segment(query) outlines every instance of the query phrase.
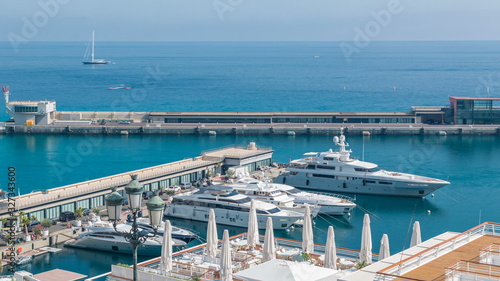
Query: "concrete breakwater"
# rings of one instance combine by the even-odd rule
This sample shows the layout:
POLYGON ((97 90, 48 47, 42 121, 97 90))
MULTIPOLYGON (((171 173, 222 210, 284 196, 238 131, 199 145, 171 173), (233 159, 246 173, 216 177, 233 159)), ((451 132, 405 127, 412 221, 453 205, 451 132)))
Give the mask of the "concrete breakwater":
POLYGON ((143 135, 173 135, 177 134, 188 135, 291 135, 338 135, 342 127, 345 135, 380 135, 500 135, 500 126, 496 125, 450 125, 404 124, 282 124, 278 125, 274 124, 211 124, 207 125, 201 124, 163 124, 91 125, 84 126, 80 125, 71 126, 55 125, 36 126, 16 125, 0 125, 0 134, 70 134, 84 134, 143 135))

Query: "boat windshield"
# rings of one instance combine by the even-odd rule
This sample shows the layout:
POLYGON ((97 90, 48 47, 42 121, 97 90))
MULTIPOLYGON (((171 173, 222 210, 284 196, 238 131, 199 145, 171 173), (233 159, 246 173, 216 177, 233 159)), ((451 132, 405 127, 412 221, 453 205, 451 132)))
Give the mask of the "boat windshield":
POLYGON ((256 210, 256 213, 261 214, 273 214, 277 213, 281 211, 278 207, 275 208, 267 210, 256 210))
POLYGON ((293 188, 285 191, 288 193, 293 194, 297 194, 301 192, 302 192, 302 191, 296 188, 293 188))
POLYGON ((237 199, 233 199, 219 198, 219 201, 224 202, 234 203, 241 204, 247 203, 251 202, 251 198, 247 197, 243 197, 245 198, 237 199))
POLYGON ((371 169, 365 168, 356 167, 355 170, 356 171, 363 172, 367 172, 371 173, 376 172, 381 170, 380 168, 376 167, 371 169))

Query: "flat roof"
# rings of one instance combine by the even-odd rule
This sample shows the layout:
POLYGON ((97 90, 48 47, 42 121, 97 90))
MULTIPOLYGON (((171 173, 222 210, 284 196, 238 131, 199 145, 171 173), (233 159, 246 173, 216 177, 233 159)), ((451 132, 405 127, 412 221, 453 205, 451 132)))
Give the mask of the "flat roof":
POLYGON ((65 270, 59 269, 53 269, 55 270, 51 270, 34 275, 32 276, 41 281, 73 281, 80 280, 87 277, 87 275, 84 275, 77 273, 65 270))
POLYGON ((422 280, 428 280, 430 281, 445 274, 446 267, 450 266, 455 263, 462 260, 468 261, 478 256, 479 256, 481 249, 491 244, 500 242, 500 237, 492 235, 485 235, 474 240, 468 243, 421 266, 407 273, 402 275, 402 277, 411 278, 422 280))
POLYGON ((479 98, 463 97, 449 97, 450 102, 452 100, 484 100, 499 101, 500 99, 500 98, 479 98))
POLYGON ((273 150, 269 148, 264 148, 258 147, 252 148, 254 149, 247 147, 238 147, 234 146, 236 147, 229 147, 215 150, 209 151, 203 153, 203 156, 214 157, 229 157, 244 158, 252 156, 259 155, 264 153, 268 153, 273 152, 273 150))
POLYGON ((327 116, 340 115, 345 116, 354 115, 352 116, 364 115, 368 116, 373 115, 386 115, 390 116, 397 115, 406 116, 411 114, 407 112, 165 112, 153 111, 148 114, 151 116, 211 116, 256 116, 260 117, 283 116, 327 116))

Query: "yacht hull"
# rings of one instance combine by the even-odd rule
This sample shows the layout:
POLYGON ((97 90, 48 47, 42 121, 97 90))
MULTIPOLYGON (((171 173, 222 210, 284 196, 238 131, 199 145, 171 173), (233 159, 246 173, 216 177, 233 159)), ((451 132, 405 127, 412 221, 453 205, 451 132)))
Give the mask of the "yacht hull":
MULTIPOLYGON (((209 208, 206 207, 183 205, 168 204, 165 210, 165 214, 166 216, 199 221, 208 222, 209 212, 209 208)), ((248 219, 249 213, 233 211, 225 209, 214 209, 217 224, 229 225, 238 227, 247 228, 248 226, 248 219)), ((258 214, 258 225, 259 229, 265 229, 267 218, 271 217, 273 221, 273 225, 274 229, 287 229, 294 224, 298 220, 303 218, 299 216, 277 216, 261 214, 258 214)))
POLYGON ((381 184, 378 182, 389 182, 386 180, 375 181, 375 183, 368 183, 360 177, 354 180, 339 180, 331 178, 317 178, 305 176, 305 173, 299 173, 295 175, 285 173, 278 176, 274 181, 276 183, 290 185, 301 189, 316 190, 331 192, 337 192, 359 194, 396 196, 411 197, 423 197, 448 184, 450 182, 440 181, 417 182, 401 181, 391 181, 390 184, 381 184))
MULTIPOLYGON (((96 239, 89 237, 82 237, 70 242, 65 244, 65 246, 84 249, 104 251, 125 254, 132 254, 133 252, 132 245, 128 242, 125 241, 121 242, 113 241, 105 239, 96 239)), ((161 244, 150 245, 152 244, 140 244, 137 248, 137 254, 145 256, 161 256, 161 244)))

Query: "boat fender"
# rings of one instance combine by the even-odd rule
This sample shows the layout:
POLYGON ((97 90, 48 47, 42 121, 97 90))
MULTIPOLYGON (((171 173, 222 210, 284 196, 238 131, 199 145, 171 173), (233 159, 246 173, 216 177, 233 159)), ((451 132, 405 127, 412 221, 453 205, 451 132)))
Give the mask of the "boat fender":
POLYGON ((18 248, 17 249, 17 253, 21 253, 22 252, 22 248, 20 247, 18 248))
POLYGON ((344 181, 343 186, 344 189, 347 188, 347 185, 344 181))
POLYGON ((366 179, 364 179, 362 180, 363 186, 366 186, 366 179))

